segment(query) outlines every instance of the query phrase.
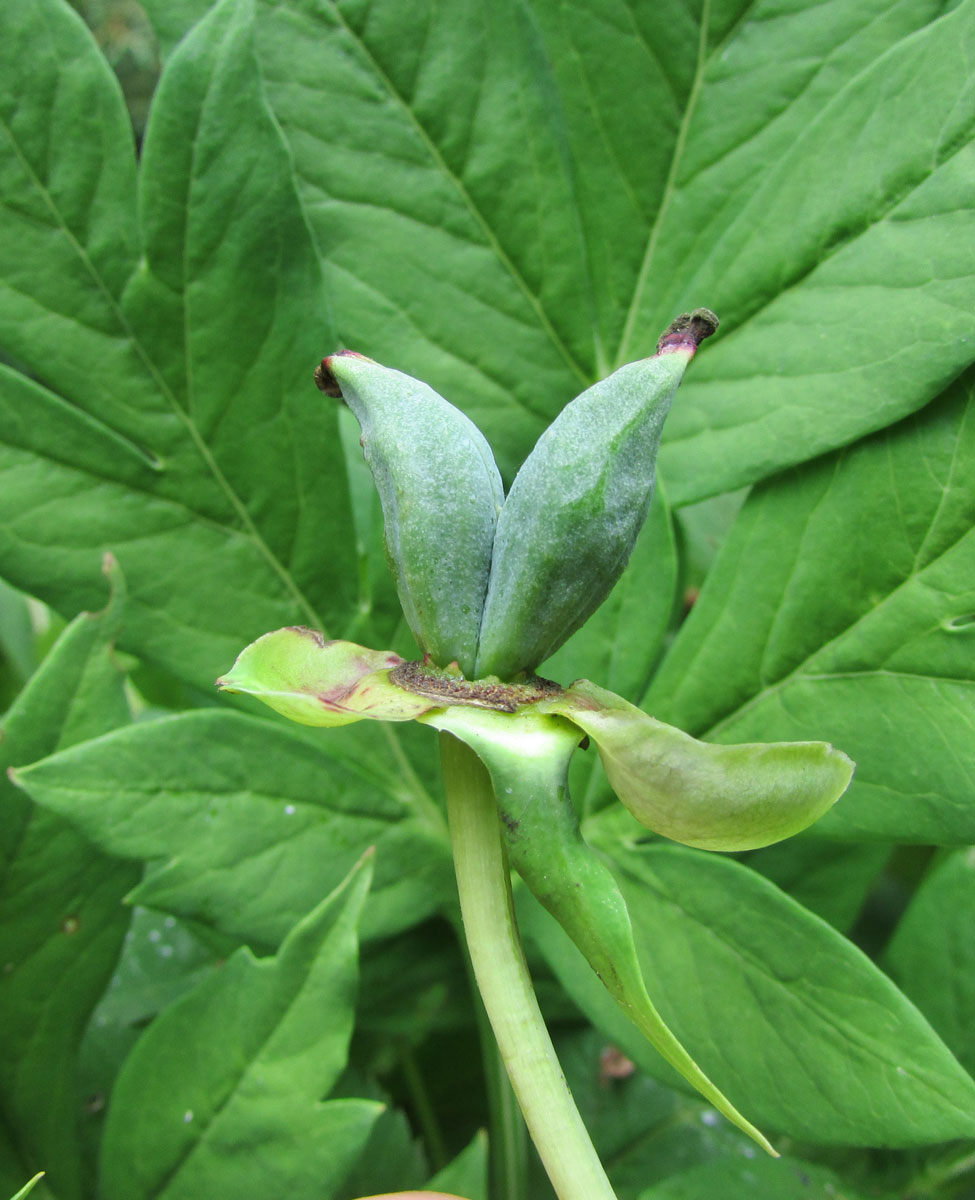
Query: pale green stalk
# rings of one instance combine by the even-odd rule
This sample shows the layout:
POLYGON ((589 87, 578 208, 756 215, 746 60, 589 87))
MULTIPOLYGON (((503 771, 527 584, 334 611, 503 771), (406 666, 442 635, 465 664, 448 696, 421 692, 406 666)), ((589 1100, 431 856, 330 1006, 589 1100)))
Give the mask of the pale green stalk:
POLYGON ((477 756, 466 746, 447 734, 441 734, 441 750, 449 821, 462 915, 475 977, 507 1071, 538 1153, 560 1200, 615 1200, 614 1194, 569 1091, 536 1000, 516 927, 507 860, 501 837, 499 818, 489 776, 477 756))
MULTIPOLYGON (((490 1140, 489 1145, 489 1190, 492 1200, 527 1200, 527 1170, 528 1140, 527 1129, 503 1063, 497 1043, 481 998, 468 953, 465 960, 476 1015, 488 1103, 490 1140)), ((458 910, 455 920, 457 936, 463 940, 463 926, 458 910)))

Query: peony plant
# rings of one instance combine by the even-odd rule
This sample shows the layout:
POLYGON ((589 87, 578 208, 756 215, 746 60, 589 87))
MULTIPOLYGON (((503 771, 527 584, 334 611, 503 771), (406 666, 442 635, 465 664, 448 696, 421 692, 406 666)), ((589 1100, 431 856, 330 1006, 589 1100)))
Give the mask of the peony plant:
POLYGON ((560 1200, 607 1200, 614 1195, 566 1086, 532 989, 514 919, 509 864, 565 930, 615 1001, 665 1059, 719 1111, 773 1155, 772 1145, 706 1076, 661 1018, 645 988, 626 904, 612 871, 583 838, 569 792, 568 767, 578 746, 593 743, 618 800, 650 831, 690 846, 723 852, 759 848, 795 834, 821 817, 847 789, 854 767, 848 756, 822 742, 716 745, 701 742, 585 679, 563 686, 538 674, 539 667, 602 604, 625 567, 652 500, 661 430, 687 365, 719 322, 708 309, 679 316, 661 336, 656 355, 624 366, 575 398, 543 434, 506 494, 489 444, 469 419, 425 384, 346 349, 324 359, 314 376, 320 390, 347 403, 361 426, 361 443, 382 503, 387 554, 404 614, 423 655, 418 661, 322 636, 311 628, 289 627, 268 633, 244 649, 218 687, 256 697, 286 717, 306 725, 332 727, 361 720, 416 721, 438 730, 452 845, 465 932, 478 986, 527 1125, 560 1200))

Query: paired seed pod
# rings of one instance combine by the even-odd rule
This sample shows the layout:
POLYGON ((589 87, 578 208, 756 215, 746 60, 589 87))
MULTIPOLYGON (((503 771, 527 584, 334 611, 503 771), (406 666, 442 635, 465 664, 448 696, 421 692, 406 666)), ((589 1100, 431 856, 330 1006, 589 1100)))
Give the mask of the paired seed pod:
POLYGON ((443 667, 455 659, 466 676, 473 676, 482 609, 488 583, 496 522, 504 499, 503 486, 489 444, 473 423, 426 384, 347 350, 326 358, 316 372, 316 383, 327 394, 343 397, 360 423, 363 452, 372 473, 382 504, 387 555, 407 622, 422 649, 443 667))
POLYGON ((624 569, 651 504, 661 430, 683 372, 700 342, 716 330, 718 318, 705 309, 678 318, 661 337, 656 356, 623 367, 573 400, 545 432, 519 472, 506 500, 489 445, 469 420, 425 384, 346 351, 325 359, 315 378, 323 390, 342 395, 360 422, 364 452, 379 491, 385 520, 387 551, 405 615, 421 647, 442 667, 455 659, 466 677, 510 679, 534 670, 584 623, 607 596, 624 569))
POLYGON ((656 356, 623 367, 573 400, 541 437, 514 480, 499 520, 478 650, 477 675, 495 674, 503 678, 537 667, 580 627, 605 599, 623 571, 648 512, 655 484, 655 465, 663 425, 684 372, 700 341, 717 328, 717 317, 704 309, 676 320, 661 339, 656 356))

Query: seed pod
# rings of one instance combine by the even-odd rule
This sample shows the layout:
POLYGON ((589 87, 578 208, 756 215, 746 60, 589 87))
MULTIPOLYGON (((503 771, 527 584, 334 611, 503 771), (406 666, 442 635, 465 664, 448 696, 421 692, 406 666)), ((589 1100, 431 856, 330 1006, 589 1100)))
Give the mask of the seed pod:
POLYGON ((478 634, 489 575, 497 515, 503 502, 503 486, 489 445, 473 423, 426 384, 347 350, 326 358, 316 372, 316 383, 327 394, 342 395, 361 425, 363 451, 379 493, 384 517, 386 550, 404 614, 421 648, 441 667, 456 660, 466 676, 473 675, 478 634))
POLYGON ((623 570, 648 511, 655 483, 655 463, 662 427, 685 368, 701 340, 715 331, 718 319, 706 309, 678 317, 661 338, 656 356, 623 367, 573 400, 542 436, 515 479, 499 519, 477 660, 477 676, 498 675, 505 680, 524 670, 533 670, 579 628, 607 596, 623 570))

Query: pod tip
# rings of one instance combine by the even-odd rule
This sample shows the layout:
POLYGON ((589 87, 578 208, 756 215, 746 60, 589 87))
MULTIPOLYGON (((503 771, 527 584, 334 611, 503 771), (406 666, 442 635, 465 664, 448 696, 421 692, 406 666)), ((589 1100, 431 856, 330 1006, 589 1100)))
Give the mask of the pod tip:
POLYGON ((341 398, 342 394, 340 386, 331 369, 331 357, 326 357, 314 371, 314 381, 316 385, 325 395, 335 398, 341 398))
POLYGON ((337 399, 342 397, 342 391, 332 367, 333 360, 337 358, 354 358, 369 362, 375 362, 366 356, 357 352, 346 349, 341 349, 323 359, 314 372, 314 380, 317 387, 326 395, 337 399))
POLYGON ((698 308, 689 313, 681 314, 671 323, 661 336, 657 345, 657 354, 677 350, 689 350, 693 354, 702 341, 711 336, 718 328, 719 320, 715 313, 705 308, 698 308))

